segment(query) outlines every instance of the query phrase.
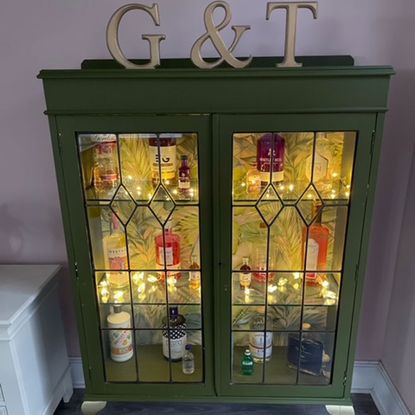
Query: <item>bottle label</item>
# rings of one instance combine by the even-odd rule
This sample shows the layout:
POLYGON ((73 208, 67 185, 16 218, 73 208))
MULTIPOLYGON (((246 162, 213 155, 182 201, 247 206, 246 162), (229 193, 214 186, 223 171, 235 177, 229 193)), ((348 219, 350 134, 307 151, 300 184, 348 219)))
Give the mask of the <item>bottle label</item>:
POLYGON ((160 164, 162 179, 171 179, 175 177, 176 171, 176 145, 166 146, 162 146, 158 147, 149 145, 150 156, 151 168, 153 176, 158 176, 159 172, 159 166, 160 164), (159 155, 159 149, 160 151, 160 158, 159 155))
POLYGON ((178 360, 182 359, 187 341, 187 337, 185 332, 181 330, 171 330, 169 336, 166 332, 166 335, 163 335, 163 355, 169 360, 169 339, 170 341, 170 360, 178 360))
POLYGON ((250 273, 240 272, 239 275, 240 284, 243 286, 249 286, 251 283, 252 278, 252 274, 250 273))
MULTIPOLYGON (((319 246, 318 242, 311 238, 308 239, 307 248, 307 253, 306 270, 310 270, 314 271, 318 269, 319 246)), ((317 278, 317 273, 315 272, 310 272, 312 273, 307 273, 306 276, 308 280, 316 280, 317 278)))
POLYGON ((110 330, 109 332, 111 348, 111 358, 117 361, 121 361, 129 359, 132 355, 133 350, 132 339, 132 335, 131 331, 127 330, 110 330))
POLYGON ((96 147, 96 153, 95 153, 97 158, 105 158, 112 157, 115 152, 116 148, 116 142, 114 141, 109 141, 107 142, 103 142, 99 143, 96 147))
POLYGON ((165 265, 164 260, 164 255, 165 253, 166 261, 166 266, 171 266, 175 265, 174 262, 173 247, 166 247, 164 250, 163 247, 159 247, 158 250, 159 264, 164 266, 165 265))
POLYGON ((249 340, 249 348, 251 352, 253 358, 264 360, 264 337, 265 339, 265 359, 269 359, 272 354, 272 350, 273 332, 267 332, 265 337, 263 332, 256 332, 254 333, 250 333, 249 340))
POLYGON ((188 177, 184 176, 185 177, 181 177, 180 176, 178 185, 179 189, 190 189, 190 184, 191 186, 190 179, 188 177))
POLYGON ((110 269, 128 269, 128 267, 127 252, 125 247, 120 247, 122 248, 109 249, 108 252, 108 257, 109 265, 110 269))

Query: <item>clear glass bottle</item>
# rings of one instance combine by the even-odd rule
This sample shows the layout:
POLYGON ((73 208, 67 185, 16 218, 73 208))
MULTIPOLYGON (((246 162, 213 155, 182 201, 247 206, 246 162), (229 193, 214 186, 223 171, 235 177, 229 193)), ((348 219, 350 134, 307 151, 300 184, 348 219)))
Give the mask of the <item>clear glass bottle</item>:
POLYGON ((198 263, 197 262, 197 257, 196 255, 192 255, 191 259, 191 263, 189 267, 192 271, 189 272, 189 287, 192 289, 197 290, 200 288, 201 284, 200 267, 198 263))
POLYGON ((96 190, 98 198, 111 198, 113 193, 119 184, 119 172, 117 156, 117 144, 115 139, 109 139, 106 141, 102 141, 97 144, 94 149, 94 186, 96 190))
MULTIPOLYGON (((310 286, 315 286, 320 284, 317 271, 323 271, 327 270, 327 261, 328 247, 330 232, 328 227, 322 224, 322 213, 321 204, 315 203, 313 206, 315 218, 314 222, 310 225, 308 233, 306 266, 306 270, 310 270, 315 272, 306 272, 306 284, 310 286)), ((306 226, 303 230, 303 256, 305 255, 307 234, 307 230, 306 226)))
POLYGON ((179 175, 178 182, 179 194, 181 198, 186 199, 190 198, 191 179, 190 176, 190 168, 188 162, 188 158, 186 155, 182 155, 181 158, 181 164, 179 168, 179 175))
POLYGON ((106 269, 112 271, 108 273, 108 278, 111 289, 124 289, 129 286, 128 272, 115 272, 112 270, 128 270, 128 261, 126 245, 124 233, 122 232, 118 218, 112 213, 111 220, 111 224, 110 226, 111 230, 109 235, 105 236, 103 240, 105 265, 106 269))
POLYGON ((182 361, 182 372, 185 374, 193 374, 195 370, 194 355, 192 352, 192 347, 190 343, 185 346, 185 350, 182 361))
POLYGON ((259 227, 260 228, 258 240, 255 243, 253 250, 253 275, 256 281, 263 283, 265 283, 267 278, 267 241, 266 239, 267 225, 261 221, 259 227))
POLYGON ((251 268, 249 265, 249 258, 247 257, 243 257, 243 264, 240 268, 239 279, 240 287, 242 290, 250 287, 251 285, 252 277, 251 268))
MULTIPOLYGON (((164 239, 162 234, 158 235, 155 239, 156 259, 157 264, 164 267, 165 265, 170 270, 175 269, 179 269, 181 264, 180 257, 180 236, 173 232, 172 225, 172 221, 168 220, 164 227, 164 239)), ((169 275, 177 279, 181 276, 179 272, 170 272, 169 275)))
POLYGON ((250 330, 255 330, 255 332, 250 332, 249 337, 249 347, 253 360, 258 363, 261 362, 270 360, 272 356, 273 338, 273 331, 264 331, 270 328, 272 323, 270 319, 266 319, 264 314, 266 309, 262 308, 256 311, 256 314, 251 318, 250 330), (267 327, 264 325, 267 324, 267 327))
POLYGON ((251 353, 249 349, 246 349, 243 356, 241 363, 241 371, 242 375, 252 375, 254 372, 254 362, 251 353))
POLYGON ((182 360, 184 354, 185 346, 187 342, 186 325, 186 320, 183 315, 179 314, 178 306, 169 306, 169 319, 168 323, 164 318, 164 328, 162 332, 163 338, 162 351, 165 358, 172 361, 178 361, 182 360))

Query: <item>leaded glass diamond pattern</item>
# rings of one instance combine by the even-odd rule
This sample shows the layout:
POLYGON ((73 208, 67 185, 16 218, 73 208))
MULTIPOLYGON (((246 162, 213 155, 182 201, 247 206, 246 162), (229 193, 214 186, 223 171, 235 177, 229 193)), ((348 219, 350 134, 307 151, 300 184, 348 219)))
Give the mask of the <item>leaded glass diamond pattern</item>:
POLYGON ((124 225, 128 222, 130 218, 134 211, 136 205, 129 193, 123 185, 120 185, 110 205, 111 209, 117 216, 124 225))
POLYGON ((319 194, 315 188, 314 185, 310 185, 306 190, 300 199, 297 204, 297 208, 307 225, 310 225, 316 217, 319 212, 323 207, 324 203, 319 194))
POLYGON ((265 191, 262 196, 257 205, 257 208, 260 214, 267 224, 270 225, 283 207, 279 197, 275 190, 273 186, 270 185, 265 191))
POLYGON ((167 190, 163 185, 159 185, 149 205, 150 208, 154 214, 158 219, 160 223, 164 225, 171 213, 175 209, 175 204, 172 199, 167 190))

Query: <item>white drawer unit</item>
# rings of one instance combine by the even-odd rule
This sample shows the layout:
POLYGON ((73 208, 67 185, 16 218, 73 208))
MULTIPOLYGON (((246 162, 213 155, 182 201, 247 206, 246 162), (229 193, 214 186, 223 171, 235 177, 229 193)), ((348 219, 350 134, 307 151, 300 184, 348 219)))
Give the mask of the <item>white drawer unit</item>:
POLYGON ((61 269, 60 265, 0 265, 0 415, 52 415, 61 399, 69 401, 73 391, 58 295, 58 277, 61 269))

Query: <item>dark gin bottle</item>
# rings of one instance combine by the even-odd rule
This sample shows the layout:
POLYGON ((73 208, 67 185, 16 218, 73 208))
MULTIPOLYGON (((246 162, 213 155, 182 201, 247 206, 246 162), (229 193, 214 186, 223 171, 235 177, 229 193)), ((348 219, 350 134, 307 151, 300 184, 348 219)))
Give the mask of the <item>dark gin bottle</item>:
POLYGON ((177 306, 169 306, 169 318, 168 323, 165 319, 162 335, 163 333, 163 356, 167 359, 173 361, 180 361, 183 357, 187 341, 186 328, 186 321, 183 315, 179 314, 177 306))

